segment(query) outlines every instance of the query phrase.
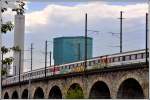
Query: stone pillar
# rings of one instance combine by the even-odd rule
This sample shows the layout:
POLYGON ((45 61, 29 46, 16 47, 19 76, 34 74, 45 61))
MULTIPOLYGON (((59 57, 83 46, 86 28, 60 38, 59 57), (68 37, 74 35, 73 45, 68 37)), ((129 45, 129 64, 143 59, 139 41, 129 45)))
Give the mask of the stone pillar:
MULTIPOLYGON (((15 15, 15 22, 14 37, 14 44, 15 48, 16 46, 20 46, 19 47, 21 50, 21 61, 20 72, 22 73, 23 72, 23 68, 24 62, 23 63, 24 59, 24 37, 25 23, 25 16, 23 15, 17 15, 19 14, 15 15)), ((15 75, 19 74, 19 52, 14 52, 14 67, 13 71, 14 75, 15 75)))

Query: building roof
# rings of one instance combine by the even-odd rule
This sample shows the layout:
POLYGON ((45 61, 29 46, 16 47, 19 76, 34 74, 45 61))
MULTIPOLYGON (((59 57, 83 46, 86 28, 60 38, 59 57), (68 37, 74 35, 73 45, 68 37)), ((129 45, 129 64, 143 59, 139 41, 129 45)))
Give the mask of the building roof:
MULTIPOLYGON (((57 37, 53 39, 71 39, 82 38, 86 38, 83 36, 67 36, 63 37, 57 37)), ((86 37, 89 39, 94 39, 91 37, 86 37)))

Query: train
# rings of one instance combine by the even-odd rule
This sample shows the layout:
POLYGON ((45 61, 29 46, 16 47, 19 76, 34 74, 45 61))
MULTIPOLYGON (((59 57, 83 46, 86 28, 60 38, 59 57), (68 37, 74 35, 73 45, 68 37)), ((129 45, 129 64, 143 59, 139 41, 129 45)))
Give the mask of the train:
MULTIPOLYGON (((82 72, 95 69, 112 68, 118 66, 132 64, 145 63, 146 59, 146 53, 145 49, 140 49, 142 50, 137 50, 126 52, 118 53, 109 55, 105 55, 96 57, 89 59, 86 60, 86 63, 85 60, 69 63, 65 64, 57 65, 50 66, 46 68, 46 76, 51 76, 61 74, 67 74, 71 73, 82 72), (85 69, 85 63, 86 65, 87 66, 85 69)), ((20 75, 20 81, 26 81, 32 78, 32 79, 43 78, 45 77, 45 68, 40 68, 42 69, 32 70, 34 71, 30 72, 31 71, 23 73, 20 75)), ((2 85, 6 85, 15 83, 19 82, 19 75, 15 75, 17 76, 14 76, 3 79, 2 84, 2 85)), ((149 58, 149 51, 147 54, 147 58, 149 58)))

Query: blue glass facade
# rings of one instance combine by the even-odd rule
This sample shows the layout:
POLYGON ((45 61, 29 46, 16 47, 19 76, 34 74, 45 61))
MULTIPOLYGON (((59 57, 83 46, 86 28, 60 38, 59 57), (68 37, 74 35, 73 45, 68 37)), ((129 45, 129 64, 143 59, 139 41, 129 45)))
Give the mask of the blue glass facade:
MULTIPOLYGON (((53 52, 54 64, 57 65, 61 64, 68 63, 81 60, 84 60, 85 50, 85 38, 83 36, 80 36, 76 37, 62 37, 54 38, 54 43, 52 44, 54 44, 53 48, 54 46, 53 50, 54 48, 53 52)), ((89 37, 87 39, 87 58, 92 58, 93 46, 93 39, 89 37)))

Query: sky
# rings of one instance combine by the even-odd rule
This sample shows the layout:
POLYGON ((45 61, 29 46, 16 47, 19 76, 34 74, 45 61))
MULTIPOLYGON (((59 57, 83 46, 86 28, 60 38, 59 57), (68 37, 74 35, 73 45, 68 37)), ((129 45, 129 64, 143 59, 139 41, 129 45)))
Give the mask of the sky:
MULTIPOLYGON (((25 61, 24 67, 26 72, 30 66, 30 51, 26 51, 30 49, 30 45, 32 42, 34 46, 33 53, 33 69, 41 68, 44 67, 44 44, 45 40, 48 40, 48 51, 53 51, 53 38, 57 37, 66 36, 83 36, 85 32, 84 31, 85 12, 88 14, 88 30, 95 30, 100 32, 96 33, 88 31, 88 36, 93 38, 93 57, 98 56, 106 54, 118 53, 120 51, 118 47, 119 45, 119 36, 112 36, 111 32, 115 33, 119 33, 120 21, 118 18, 120 17, 120 12, 122 9, 123 13, 123 51, 129 51, 134 50, 141 49, 145 48, 145 15, 148 10, 148 6, 145 1, 135 0, 137 2, 115 2, 111 0, 102 1, 84 2, 45 2, 37 1, 39 2, 31 1, 26 4, 25 18, 26 16, 25 23, 25 61)), ((3 44, 9 47, 13 46, 13 31, 3 35, 3 44)), ((6 20, 14 20, 14 13, 8 11, 2 16, 6 20)))

